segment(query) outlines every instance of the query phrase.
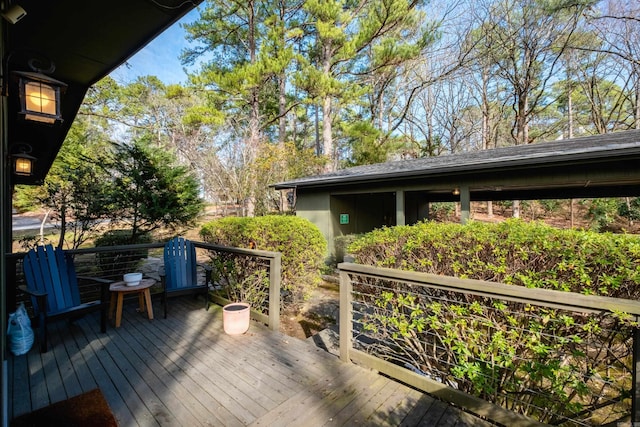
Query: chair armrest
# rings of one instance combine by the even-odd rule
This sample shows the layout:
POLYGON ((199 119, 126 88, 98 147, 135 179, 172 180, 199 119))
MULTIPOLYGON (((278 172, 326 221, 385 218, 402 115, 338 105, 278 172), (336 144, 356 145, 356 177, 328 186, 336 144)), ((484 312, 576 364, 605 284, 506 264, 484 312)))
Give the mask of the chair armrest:
POLYGON ((35 298, 35 304, 33 305, 34 313, 37 318, 40 325, 43 325, 46 317, 47 298, 48 292, 41 292, 30 290, 24 285, 19 285, 18 288, 23 292, 30 295, 35 298))
POLYGON ((43 297, 47 295, 47 293, 45 292, 41 292, 30 290, 25 286, 23 285, 19 285, 18 288, 23 292, 35 297, 43 297))

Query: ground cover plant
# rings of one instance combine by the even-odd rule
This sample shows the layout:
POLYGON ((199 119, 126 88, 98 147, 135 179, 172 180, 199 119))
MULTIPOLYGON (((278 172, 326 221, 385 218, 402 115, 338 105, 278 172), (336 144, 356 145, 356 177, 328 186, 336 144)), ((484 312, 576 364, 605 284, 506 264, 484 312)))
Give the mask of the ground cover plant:
MULTIPOLYGON (((623 420, 629 415, 632 365, 631 342, 636 320, 622 313, 584 313, 418 286, 400 281, 372 279, 360 276, 354 283, 354 333, 357 338, 354 346, 455 388, 552 425, 599 425, 623 420)), ((359 263, 466 278, 480 279, 522 286, 637 299, 640 286, 640 240, 637 236, 606 234, 576 230, 561 230, 541 224, 513 220, 498 224, 470 223, 466 225, 426 223, 377 230, 363 236, 348 247, 359 263)))

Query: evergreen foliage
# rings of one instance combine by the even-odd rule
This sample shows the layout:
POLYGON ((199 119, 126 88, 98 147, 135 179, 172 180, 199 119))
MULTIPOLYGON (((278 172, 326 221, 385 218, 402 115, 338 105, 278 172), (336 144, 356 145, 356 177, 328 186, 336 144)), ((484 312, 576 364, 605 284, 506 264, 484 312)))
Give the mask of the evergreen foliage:
POLYGON ((139 139, 130 144, 115 144, 113 156, 103 160, 103 166, 113 178, 106 202, 112 215, 120 221, 130 224, 132 241, 140 234, 148 233, 161 227, 172 227, 192 224, 203 208, 203 203, 199 196, 198 180, 183 166, 175 166, 175 158, 168 152, 154 148, 147 139, 139 139))
POLYGON ((110 217, 106 201, 108 190, 109 175, 94 162, 97 154, 105 149, 106 144, 102 142, 102 135, 85 120, 80 119, 75 121, 42 186, 21 189, 21 198, 26 207, 33 208, 43 206, 50 214, 48 218, 59 225, 59 238, 56 246, 76 248, 99 233, 103 219, 110 217))

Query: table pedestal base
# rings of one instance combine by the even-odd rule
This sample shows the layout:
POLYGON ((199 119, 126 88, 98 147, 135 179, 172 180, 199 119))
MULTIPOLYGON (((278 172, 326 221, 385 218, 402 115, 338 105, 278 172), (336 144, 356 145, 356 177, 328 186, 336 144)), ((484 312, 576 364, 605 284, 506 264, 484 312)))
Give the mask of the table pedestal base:
POLYGON ((120 327, 122 315, 122 311, 124 296, 131 293, 138 293, 139 312, 143 313, 146 311, 149 319, 153 320, 153 311, 151 299, 150 288, 156 281, 152 279, 143 279, 139 285, 130 287, 125 285, 124 282, 115 283, 110 286, 111 296, 109 314, 109 319, 113 319, 114 307, 115 309, 115 326, 116 328, 120 327))

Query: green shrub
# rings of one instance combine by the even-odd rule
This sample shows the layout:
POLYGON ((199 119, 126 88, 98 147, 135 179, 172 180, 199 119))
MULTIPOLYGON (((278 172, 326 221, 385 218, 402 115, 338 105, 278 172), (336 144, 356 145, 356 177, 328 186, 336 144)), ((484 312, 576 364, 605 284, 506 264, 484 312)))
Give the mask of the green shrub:
POLYGON ((640 220, 640 196, 635 198, 621 199, 618 203, 618 213, 621 217, 625 218, 630 221, 636 221, 640 220))
MULTIPOLYGON (((133 250, 101 253, 97 253, 97 263, 103 277, 108 278, 115 278, 119 279, 122 274, 129 272, 135 271, 142 259, 148 256, 148 249, 133 250)), ((132 236, 132 230, 120 229, 107 231, 99 237, 95 239, 95 246, 100 247, 152 243, 152 238, 150 234, 140 234, 132 236)))
POLYGON ((538 202, 541 206, 544 212, 547 213, 552 213, 560 211, 562 207, 562 203, 560 200, 554 199, 547 199, 543 200, 539 200, 538 202))
POLYGON ((471 222, 466 225, 425 222, 414 225, 379 229, 366 234, 349 246, 349 252, 355 255, 358 263, 465 278, 470 278, 537 288, 543 288, 624 298, 639 298, 640 291, 640 239, 633 235, 620 235, 579 230, 557 229, 538 222, 528 222, 513 219, 495 224, 471 222))
POLYGON ((306 219, 292 216, 264 216, 260 217, 227 217, 207 223, 201 228, 200 235, 205 242, 233 247, 250 248, 278 252, 282 253, 282 289, 289 293, 284 303, 296 303, 304 300, 320 282, 320 272, 326 251, 327 243, 318 228, 306 219))
POLYGON ((361 235, 355 234, 350 234, 334 237, 335 256, 335 260, 337 264, 344 261, 344 256, 348 254, 347 247, 361 235))
POLYGON ((611 224, 615 221, 618 211, 617 200, 610 198, 601 198, 597 199, 591 199, 580 202, 588 207, 585 219, 589 219, 591 223, 591 228, 595 231, 606 231, 611 224))
MULTIPOLYGON (((567 418, 585 421, 584 425, 606 425, 631 411, 629 395, 632 360, 629 340, 637 324, 635 317, 619 313, 576 314, 570 310, 532 305, 453 290, 421 287, 400 281, 369 278, 363 275, 353 282, 354 308, 363 307, 354 326, 355 348, 437 379, 455 388, 551 425, 573 425, 567 418)), ((359 263, 444 275, 486 280, 524 286, 603 295, 636 300, 640 295, 640 242, 639 236, 556 229, 541 223, 529 223, 514 219, 498 224, 471 222, 466 225, 430 223, 379 229, 366 234, 348 247, 359 263)))
POLYGON ((453 219, 455 212, 455 202, 435 202, 430 205, 430 215, 437 219, 442 221, 447 220, 453 219))

